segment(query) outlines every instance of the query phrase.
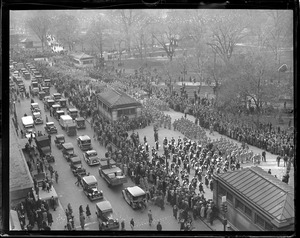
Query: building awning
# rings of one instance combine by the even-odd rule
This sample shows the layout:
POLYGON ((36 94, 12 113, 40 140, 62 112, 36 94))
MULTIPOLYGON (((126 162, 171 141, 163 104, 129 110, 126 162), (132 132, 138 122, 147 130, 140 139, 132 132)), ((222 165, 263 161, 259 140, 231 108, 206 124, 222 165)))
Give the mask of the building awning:
POLYGON ((261 168, 257 166, 248 168, 216 175, 214 175, 214 178, 229 187, 239 195, 261 211, 270 216, 274 222, 278 224, 285 223, 290 223, 294 222, 295 213, 294 206, 294 191, 292 187, 281 181, 265 171, 261 168))
POLYGON ((10 210, 10 216, 9 223, 10 229, 8 230, 18 230, 18 231, 22 230, 21 227, 21 226, 18 216, 17 211, 13 210, 10 210))
POLYGON ((108 106, 111 108, 115 108, 130 107, 130 106, 135 107, 140 107, 142 106, 140 102, 136 101, 136 100, 125 93, 115 89, 108 89, 108 90, 99 94, 98 93, 98 98, 108 106))

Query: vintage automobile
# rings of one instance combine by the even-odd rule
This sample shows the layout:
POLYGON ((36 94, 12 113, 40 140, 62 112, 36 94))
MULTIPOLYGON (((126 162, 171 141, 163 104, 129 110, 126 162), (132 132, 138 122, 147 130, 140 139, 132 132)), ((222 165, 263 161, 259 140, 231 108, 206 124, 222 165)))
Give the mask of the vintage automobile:
POLYGON ((47 162, 49 163, 53 163, 55 162, 55 158, 54 157, 51 153, 51 140, 48 136, 44 135, 36 137, 35 143, 40 155, 45 157, 47 162))
POLYGON ((76 123, 77 129, 85 129, 86 127, 85 123, 85 119, 83 117, 79 117, 75 119, 76 123))
POLYGON ((70 160, 70 167, 74 176, 78 176, 77 175, 81 176, 81 177, 86 175, 86 170, 82 167, 82 163, 80 158, 76 156, 75 157, 71 157, 70 160))
POLYGON ((60 121, 59 120, 61 115, 65 115, 65 112, 62 110, 58 110, 57 112, 56 110, 55 116, 56 120, 60 121))
POLYGON ((46 109, 49 110, 51 109, 49 108, 53 108, 52 107, 55 103, 55 101, 51 99, 47 99, 45 105, 46 109))
POLYGON ((48 96, 50 96, 50 88, 48 87, 41 87, 41 91, 46 92, 44 93, 48 96))
POLYGON ((71 116, 74 121, 78 116, 78 110, 75 108, 68 108, 67 113, 67 114, 71 116))
POLYGON ((59 148, 57 149, 62 149, 62 144, 66 143, 65 142, 65 138, 63 134, 59 134, 55 136, 54 144, 55 142, 55 145, 59 148))
POLYGON ((55 116, 57 111, 61 110, 61 106, 58 104, 53 104, 52 107, 52 111, 54 118, 55 116))
POLYGON ((98 156, 96 151, 94 150, 89 150, 83 153, 83 157, 87 164, 91 166, 95 165, 99 165, 100 164, 100 160, 98 156))
POLYGON ((100 199, 103 199, 103 193, 102 189, 100 192, 98 189, 98 183, 95 177, 96 176, 91 175, 83 177, 81 181, 82 183, 83 190, 87 197, 92 201, 100 199))
POLYGON ((31 109, 32 113, 35 112, 41 112, 41 108, 40 110, 39 105, 38 103, 31 103, 31 109))
POLYGON ((58 100, 60 105, 61 105, 62 108, 66 108, 67 106, 67 99, 63 98, 62 98, 58 100))
MULTIPOLYGON (((46 104, 48 100, 52 100, 51 97, 52 96, 44 96, 43 101, 44 104, 46 104)), ((54 102, 54 101, 53 100, 53 102, 54 102)))
POLYGON ((57 129, 54 124, 54 122, 47 122, 45 126, 45 129, 48 134, 52 134, 57 133, 57 129))
POLYGON ((96 213, 99 223, 99 230, 107 230, 118 229, 120 225, 119 221, 113 217, 113 212, 111 204, 109 201, 101 201, 96 204, 96 213))
POLYGON ((138 186, 134 186, 132 187, 128 187, 122 190, 122 195, 126 202, 134 209, 141 209, 146 207, 146 194, 144 190, 138 186))
POLYGON ((36 132, 32 129, 31 128, 29 129, 30 128, 25 128, 25 136, 28 140, 30 137, 35 138, 36 132))
POLYGON ((42 100, 43 100, 46 95, 46 93, 42 91, 41 90, 38 94, 39 99, 42 100))
POLYGON ((41 124, 43 124, 43 120, 41 116, 41 113, 39 112, 33 112, 33 118, 34 122, 36 125, 41 124))
POLYGON ((80 149, 84 151, 87 150, 92 150, 91 140, 89 136, 87 135, 82 135, 84 136, 79 136, 77 139, 77 143, 80 149))
POLYGON ((51 80, 49 79, 44 79, 44 85, 47 87, 51 87, 51 80))
POLYGON ((73 157, 77 156, 74 152, 74 148, 72 143, 68 142, 70 143, 66 143, 62 144, 62 150, 63 156, 69 163, 70 158, 73 157))
POLYGON ((52 96, 53 100, 58 103, 59 101, 60 98, 61 100, 62 95, 59 93, 54 93, 52 96))

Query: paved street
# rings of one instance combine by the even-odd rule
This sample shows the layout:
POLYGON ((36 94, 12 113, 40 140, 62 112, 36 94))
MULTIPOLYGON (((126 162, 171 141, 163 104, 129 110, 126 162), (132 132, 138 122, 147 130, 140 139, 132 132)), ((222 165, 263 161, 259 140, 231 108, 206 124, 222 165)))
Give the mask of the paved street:
MULTIPOLYGON (((83 165, 89 173, 97 178, 99 189, 103 190, 105 199, 111 202, 116 217, 120 221, 124 219, 125 221, 125 228, 130 230, 129 222, 131 218, 135 218, 135 230, 155 230, 157 222, 161 221, 164 230, 179 230, 179 224, 172 216, 172 209, 168 204, 162 212, 159 207, 149 204, 149 207, 152 211, 154 220, 152 227, 149 226, 148 221, 147 211, 142 212, 133 210, 125 201, 122 197, 121 190, 125 187, 135 185, 130 179, 128 183, 122 186, 113 188, 109 188, 104 180, 98 175, 98 166, 90 167, 86 164, 82 157, 82 152, 77 145, 76 138, 80 135, 87 135, 93 138, 93 132, 88 121, 86 129, 77 131, 77 136, 71 137, 67 136, 64 130, 61 129, 57 120, 50 116, 50 112, 45 112, 43 102, 36 97, 34 99, 39 105, 42 111, 42 116, 44 120, 44 124, 35 126, 35 130, 44 132, 45 119, 45 115, 47 115, 49 120, 54 122, 58 130, 58 134, 65 133, 66 142, 70 142, 74 145, 75 153, 81 157, 83 165)), ((95 206, 96 202, 92 202, 85 196, 81 187, 75 185, 76 179, 73 175, 70 169, 69 164, 63 157, 61 151, 55 146, 54 141, 55 133, 52 136, 52 153, 56 159, 53 165, 54 170, 57 170, 59 174, 59 184, 54 183, 54 187, 59 197, 62 206, 64 210, 70 202, 72 204, 75 216, 75 226, 80 230, 79 215, 79 206, 82 205, 84 209, 88 203, 92 214, 90 220, 87 217, 85 229, 88 230, 98 230, 98 223, 95 213, 96 209, 95 206)), ((30 116, 30 99, 23 99, 20 103, 16 103, 16 108, 18 117, 18 121, 21 129, 21 119, 25 113, 30 116)), ((96 150, 100 157, 104 157, 106 151, 104 147, 99 145, 98 141, 92 140, 92 147, 96 150)), ((144 129, 138 130, 140 137, 145 134, 152 144, 151 139, 153 139, 152 126, 144 129)), ((195 230, 207 230, 218 229, 216 228, 211 228, 201 221, 198 221, 194 223, 195 230)), ((57 224, 53 224, 59 229, 63 229, 65 224, 61 220, 62 213, 57 219, 57 224)), ((166 130, 165 135, 169 137, 173 136, 177 138, 179 135, 182 137, 181 133, 166 130)), ((213 198, 210 190, 206 189, 206 198, 213 198)), ((29 86, 30 81, 24 80, 27 91, 29 86)), ((55 92, 52 86, 51 91, 51 95, 55 92)), ((163 136, 160 129, 160 141, 163 136)))

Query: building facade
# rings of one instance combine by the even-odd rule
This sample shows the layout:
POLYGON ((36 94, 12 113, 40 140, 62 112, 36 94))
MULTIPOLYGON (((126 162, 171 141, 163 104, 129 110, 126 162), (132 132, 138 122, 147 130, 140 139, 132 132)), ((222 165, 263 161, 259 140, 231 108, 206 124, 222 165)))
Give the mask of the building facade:
MULTIPOLYGON (((256 166, 240 170, 214 175, 214 188, 213 199, 221 211, 222 197, 226 196, 227 212, 224 214, 227 220, 232 229, 242 231, 294 231, 294 225, 295 214, 294 205, 294 191, 292 187, 280 181, 279 179, 268 173, 261 168, 256 166)), ((219 217, 223 218, 223 214, 219 217)))
POLYGON ((141 116, 141 112, 142 104, 131 97, 125 93, 114 89, 107 89, 107 90, 103 92, 98 94, 98 109, 102 115, 103 116, 107 119, 111 121, 115 121, 117 120, 124 115, 128 117, 129 118, 133 118, 141 116))

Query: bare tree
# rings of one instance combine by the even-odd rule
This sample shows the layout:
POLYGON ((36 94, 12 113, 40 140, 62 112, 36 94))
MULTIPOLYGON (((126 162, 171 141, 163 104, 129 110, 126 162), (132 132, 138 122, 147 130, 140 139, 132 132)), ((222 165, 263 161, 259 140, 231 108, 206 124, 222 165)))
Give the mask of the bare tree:
POLYGON ((211 29, 211 36, 207 44, 210 46, 214 53, 215 53, 222 59, 225 64, 228 64, 232 56, 237 43, 246 36, 246 25, 243 20, 242 16, 238 14, 232 13, 232 15, 221 16, 223 15, 218 16, 214 19, 214 23, 211 29))
POLYGON ((273 51, 275 58, 276 62, 277 60, 279 65, 280 63, 281 49, 283 46, 287 46, 292 47, 293 37, 293 16, 292 12, 275 10, 273 11, 268 11, 269 19, 267 23, 267 33, 269 37, 267 39, 267 46, 273 51))
POLYGON ((70 51, 72 51, 77 40, 78 32, 78 20, 75 15, 62 14, 57 17, 55 25, 57 26, 55 30, 56 36, 58 40, 67 45, 70 51))
POLYGON ((38 13, 39 14, 27 20, 27 24, 30 29, 37 35, 41 42, 42 46, 42 50, 44 50, 44 45, 46 41, 46 36, 50 28, 51 21, 50 17, 46 14, 38 13))
POLYGON ((98 19, 93 20, 87 33, 88 41, 96 48, 99 53, 100 51, 100 56, 102 59, 103 55, 104 40, 109 38, 110 36, 108 31, 109 27, 107 22, 104 18, 100 17, 96 18, 98 19))

